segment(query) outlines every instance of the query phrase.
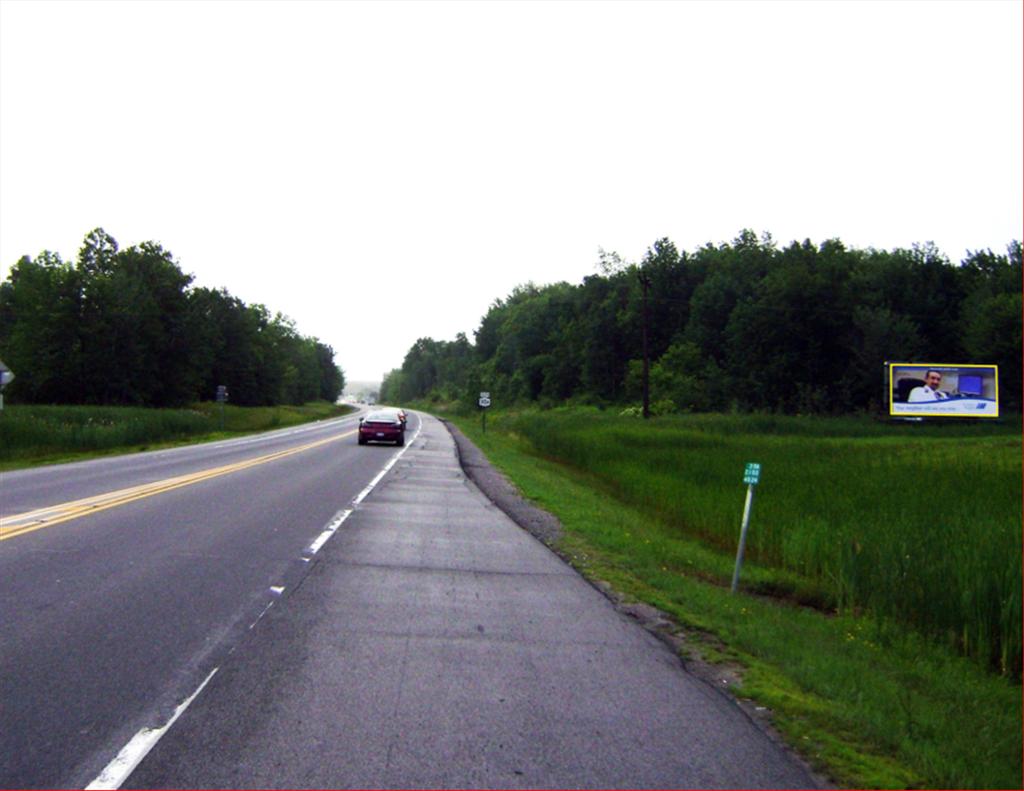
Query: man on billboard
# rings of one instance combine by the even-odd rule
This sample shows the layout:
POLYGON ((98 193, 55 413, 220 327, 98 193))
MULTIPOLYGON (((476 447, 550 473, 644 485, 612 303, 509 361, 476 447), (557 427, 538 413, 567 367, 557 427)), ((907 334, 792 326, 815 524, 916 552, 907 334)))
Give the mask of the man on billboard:
POLYGON ((925 379, 925 384, 914 388, 909 392, 908 402, 922 402, 939 400, 948 398, 948 394, 940 390, 942 375, 939 371, 930 369, 926 372, 925 379))

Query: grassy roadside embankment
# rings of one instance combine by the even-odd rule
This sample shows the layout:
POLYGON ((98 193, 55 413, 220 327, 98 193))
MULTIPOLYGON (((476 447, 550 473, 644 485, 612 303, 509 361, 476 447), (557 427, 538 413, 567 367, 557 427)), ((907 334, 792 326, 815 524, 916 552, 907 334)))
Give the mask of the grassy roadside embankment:
POLYGON ((684 629, 691 652, 743 668, 736 693, 772 710, 775 725, 800 752, 844 787, 1021 788, 1022 779, 1020 656, 1021 536, 1021 437, 1018 425, 889 426, 871 421, 699 415, 657 419, 649 423, 586 410, 491 414, 484 435, 477 416, 447 414, 528 497, 560 518, 566 532, 559 548, 585 574, 666 612, 684 629), (728 592, 743 501, 742 471, 746 460, 763 463, 739 596, 728 592))
POLYGON ((123 407, 21 405, 7 405, 0 413, 0 471, 46 464, 73 461, 105 455, 135 452, 222 439, 340 416, 352 412, 352 407, 315 401, 301 406, 252 407, 224 405, 222 426, 221 404, 203 401, 186 409, 155 409, 123 407))

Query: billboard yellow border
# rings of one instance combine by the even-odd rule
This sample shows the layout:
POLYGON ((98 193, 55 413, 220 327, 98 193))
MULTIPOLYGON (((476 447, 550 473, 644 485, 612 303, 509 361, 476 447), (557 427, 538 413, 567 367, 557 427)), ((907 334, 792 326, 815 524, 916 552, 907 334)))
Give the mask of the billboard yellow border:
POLYGON ((925 363, 915 362, 887 362, 886 366, 888 370, 887 383, 887 391, 889 407, 889 415, 895 417, 936 418, 955 418, 994 419, 999 417, 999 398, 998 365, 992 364, 925 363), (893 379, 894 371, 896 367, 928 369, 983 369, 992 370, 995 395, 993 413, 980 414, 962 413, 939 413, 927 411, 904 411, 898 412, 894 411, 893 388, 894 383, 893 379))

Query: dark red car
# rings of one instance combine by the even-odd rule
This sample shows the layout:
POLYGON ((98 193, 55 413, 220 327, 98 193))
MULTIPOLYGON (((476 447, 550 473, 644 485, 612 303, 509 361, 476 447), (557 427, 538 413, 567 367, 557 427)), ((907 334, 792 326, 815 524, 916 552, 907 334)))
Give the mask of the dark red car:
POLYGON ((365 445, 369 442, 393 442, 399 446, 403 446, 405 442, 405 423, 392 411, 373 411, 360 420, 358 431, 358 441, 359 445, 365 445))
POLYGON ((377 411, 393 413, 400 419, 404 427, 407 423, 407 414, 403 408, 399 407, 382 407, 377 411))

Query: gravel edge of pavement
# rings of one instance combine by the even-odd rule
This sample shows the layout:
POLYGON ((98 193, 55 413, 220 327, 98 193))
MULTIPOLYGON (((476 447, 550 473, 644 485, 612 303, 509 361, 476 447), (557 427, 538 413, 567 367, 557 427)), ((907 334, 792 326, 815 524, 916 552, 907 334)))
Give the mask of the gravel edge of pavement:
MULTIPOLYGON (((809 774, 817 780, 821 788, 837 788, 832 781, 787 743, 773 725, 771 710, 757 705, 752 701, 738 697, 730 691, 741 679, 741 668, 734 666, 708 663, 694 652, 685 630, 667 614, 649 604, 628 600, 607 583, 582 576, 591 585, 607 598, 618 611, 628 616, 668 646, 680 662, 684 670, 736 704, 761 731, 802 765, 809 774)), ((572 567, 571 559, 557 544, 563 528, 556 516, 528 502, 518 490, 454 424, 446 419, 435 416, 446 428, 454 440, 459 464, 469 480, 500 510, 572 567)))

